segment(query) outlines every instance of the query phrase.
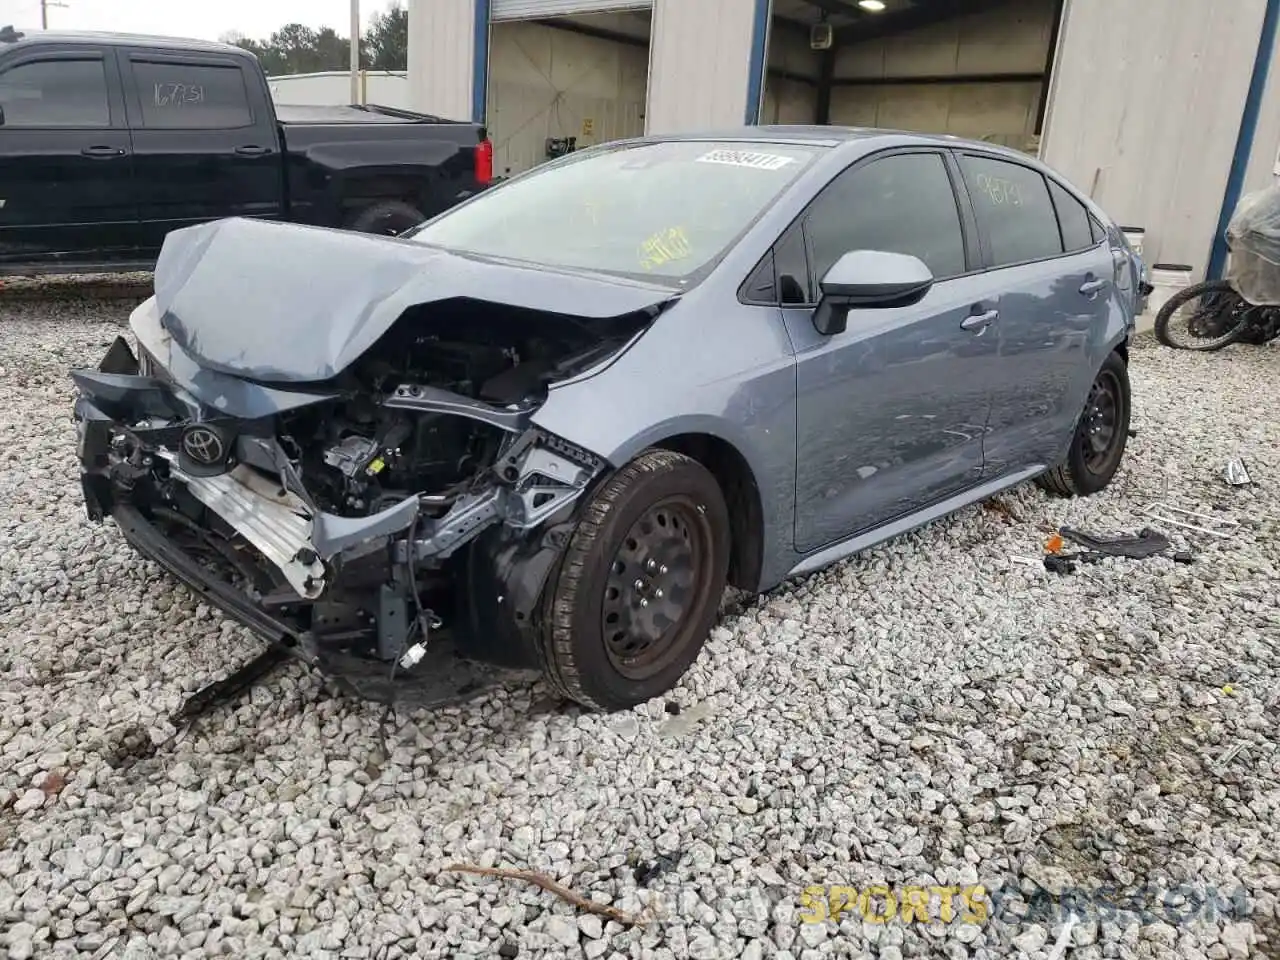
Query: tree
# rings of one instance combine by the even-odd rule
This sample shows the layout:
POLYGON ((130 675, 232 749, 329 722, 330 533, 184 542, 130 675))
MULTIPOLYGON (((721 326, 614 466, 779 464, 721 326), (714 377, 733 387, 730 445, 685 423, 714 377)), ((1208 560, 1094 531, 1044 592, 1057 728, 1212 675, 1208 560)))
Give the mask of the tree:
MULTIPOLYGON (((221 39, 256 54, 268 76, 276 76, 348 69, 350 60, 350 41, 330 27, 312 28, 296 22, 284 26, 265 40, 254 40, 235 30, 226 34, 221 39)), ((408 28, 408 13, 399 0, 394 0, 386 10, 373 16, 361 44, 361 67, 366 69, 397 70, 407 69, 408 28)))
POLYGON ((396 0, 384 12, 374 14, 363 39, 362 60, 366 59, 369 69, 390 70, 407 70, 408 50, 408 11, 396 0))

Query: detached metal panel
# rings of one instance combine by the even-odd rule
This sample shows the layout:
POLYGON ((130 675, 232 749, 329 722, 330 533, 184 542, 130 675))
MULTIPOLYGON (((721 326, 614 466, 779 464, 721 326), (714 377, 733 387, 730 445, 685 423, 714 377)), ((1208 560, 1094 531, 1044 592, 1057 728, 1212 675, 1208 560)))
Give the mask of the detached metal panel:
POLYGON ((767 30, 769 0, 655 0, 649 79, 647 133, 663 133, 741 125, 750 105, 753 114, 760 98, 764 64, 765 35, 758 29, 762 9, 767 30), (757 104, 748 104, 754 94, 757 104))
POLYGON ((1145 251, 1149 262, 1185 263, 1199 276, 1206 267, 1229 174, 1263 20, 1266 0, 1232 0, 1228 3, 1205 3, 1201 0, 1169 0, 1117 3, 1112 0, 1067 0, 1040 155, 1125 225, 1146 228, 1145 251))
POLYGON ((492 0, 491 17, 494 21, 539 18, 631 10, 644 10, 652 7, 652 0, 492 0))
POLYGON ((475 67, 477 6, 486 0, 409 0, 408 69, 413 109, 455 120, 472 120, 475 101, 476 72, 475 67))

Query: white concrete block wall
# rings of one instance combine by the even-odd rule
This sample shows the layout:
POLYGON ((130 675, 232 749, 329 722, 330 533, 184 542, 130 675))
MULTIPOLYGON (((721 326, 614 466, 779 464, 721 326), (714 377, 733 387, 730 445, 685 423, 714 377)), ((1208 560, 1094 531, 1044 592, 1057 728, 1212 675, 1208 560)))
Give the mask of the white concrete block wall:
MULTIPOLYGON (((350 82, 348 73, 337 71, 311 74, 269 77, 268 83, 274 102, 278 104, 309 105, 344 105, 350 102, 350 82)), ((407 71, 365 71, 362 78, 362 102, 404 109, 414 109, 407 71)))

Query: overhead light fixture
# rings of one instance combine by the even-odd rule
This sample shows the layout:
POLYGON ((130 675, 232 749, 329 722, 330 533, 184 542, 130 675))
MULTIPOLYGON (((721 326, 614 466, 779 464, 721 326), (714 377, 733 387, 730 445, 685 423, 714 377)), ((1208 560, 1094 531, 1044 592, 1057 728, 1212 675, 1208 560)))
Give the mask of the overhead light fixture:
POLYGON ((869 12, 883 12, 886 6, 883 0, 859 0, 858 5, 861 8, 869 12))

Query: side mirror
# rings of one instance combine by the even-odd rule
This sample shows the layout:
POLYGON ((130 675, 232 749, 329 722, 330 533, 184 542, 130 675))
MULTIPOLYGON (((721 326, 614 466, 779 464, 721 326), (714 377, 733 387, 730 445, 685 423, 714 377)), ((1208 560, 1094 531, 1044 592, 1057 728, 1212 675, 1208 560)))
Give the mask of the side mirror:
POLYGON ((5 115, 3 105, 0 105, 0 126, 3 126, 5 123, 5 115))
POLYGON ((929 268, 918 258, 910 255, 870 250, 857 250, 846 253, 830 268, 820 281, 822 296, 814 315, 814 324, 819 333, 830 336, 843 332, 847 325, 847 315, 850 309, 906 307, 919 302, 933 286, 934 278, 929 268))

